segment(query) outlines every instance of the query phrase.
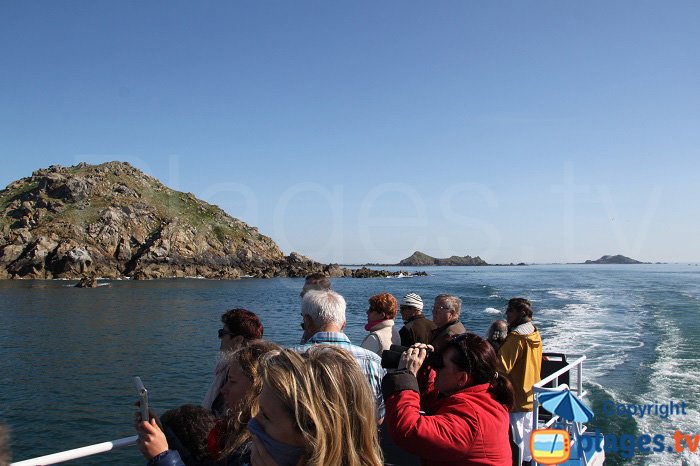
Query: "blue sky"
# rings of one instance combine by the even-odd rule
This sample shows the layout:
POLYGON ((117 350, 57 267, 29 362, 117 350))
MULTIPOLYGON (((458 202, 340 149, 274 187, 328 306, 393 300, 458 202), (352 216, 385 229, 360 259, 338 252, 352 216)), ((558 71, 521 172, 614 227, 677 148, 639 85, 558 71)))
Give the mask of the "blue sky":
POLYGON ((44 166, 126 160, 176 189, 189 192, 260 228, 287 252, 296 251, 325 262, 396 262, 418 249, 434 256, 479 255, 489 262, 571 262, 620 253, 645 261, 700 262, 700 3, 694 1, 542 2, 409 1, 121 2, 79 1, 0 1, 0 184, 4 186, 44 166))

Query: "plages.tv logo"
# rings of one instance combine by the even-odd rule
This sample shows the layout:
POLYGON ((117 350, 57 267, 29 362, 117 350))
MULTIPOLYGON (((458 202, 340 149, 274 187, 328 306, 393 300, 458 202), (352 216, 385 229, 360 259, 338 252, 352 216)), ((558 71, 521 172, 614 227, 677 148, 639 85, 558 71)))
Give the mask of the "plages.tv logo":
POLYGON ((537 463, 545 465, 554 465, 568 461, 571 453, 571 445, 569 433, 565 430, 555 429, 538 429, 531 432, 530 447, 532 457, 537 463))

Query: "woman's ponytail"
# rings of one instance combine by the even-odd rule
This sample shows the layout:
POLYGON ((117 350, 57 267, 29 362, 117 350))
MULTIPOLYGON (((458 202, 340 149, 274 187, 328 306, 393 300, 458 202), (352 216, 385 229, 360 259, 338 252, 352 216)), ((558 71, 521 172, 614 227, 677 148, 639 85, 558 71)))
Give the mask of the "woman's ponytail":
POLYGON ((515 402, 514 391, 510 381, 506 375, 495 372, 495 376, 490 385, 489 391, 499 403, 503 404, 508 410, 511 411, 515 402))

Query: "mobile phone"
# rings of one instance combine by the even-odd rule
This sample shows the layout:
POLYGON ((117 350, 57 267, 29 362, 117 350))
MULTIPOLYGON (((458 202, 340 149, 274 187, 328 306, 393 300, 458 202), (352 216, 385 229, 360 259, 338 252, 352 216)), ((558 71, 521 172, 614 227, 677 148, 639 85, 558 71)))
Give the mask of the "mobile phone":
POLYGON ((148 422, 150 419, 149 413, 148 396, 148 391, 144 386, 139 376, 134 376, 134 383, 136 387, 140 403, 140 408, 141 416, 142 420, 148 422))

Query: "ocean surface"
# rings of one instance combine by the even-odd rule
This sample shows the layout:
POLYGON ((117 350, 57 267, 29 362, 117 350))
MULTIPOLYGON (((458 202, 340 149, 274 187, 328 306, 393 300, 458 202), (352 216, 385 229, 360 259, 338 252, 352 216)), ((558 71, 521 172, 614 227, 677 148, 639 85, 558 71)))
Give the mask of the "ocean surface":
MULTIPOLYGON (((259 314, 265 326, 265 337, 286 346, 297 343, 300 337, 299 293, 303 279, 213 281, 190 279, 147 281, 115 281, 95 289, 74 289, 68 281, 0 281, 0 420, 12 428, 12 452, 15 461, 133 435, 134 375, 140 375, 149 390, 151 404, 159 413, 185 403, 200 403, 209 383, 219 344, 220 313, 232 307, 245 307, 259 314)), ((399 297, 408 292, 420 293, 429 308, 435 295, 446 292, 463 298, 462 321, 468 329, 483 335, 491 322, 502 316, 508 298, 521 295, 533 301, 536 325, 542 330, 545 351, 585 355, 584 386, 589 392, 588 403, 597 415, 591 428, 617 436, 664 435, 664 452, 633 455, 608 453, 607 465, 700 465, 700 445, 696 454, 669 452, 676 431, 700 436, 700 265, 543 265, 519 267, 449 267, 419 268, 430 273, 427 277, 333 280, 333 287, 348 300, 347 333, 355 344, 363 339, 367 297, 386 290, 399 297), (602 407, 634 404, 668 405, 671 401, 686 404, 686 414, 627 416, 606 412, 602 407)), ((85 465, 142 465, 146 463, 134 447, 127 448, 67 463, 85 465)))

